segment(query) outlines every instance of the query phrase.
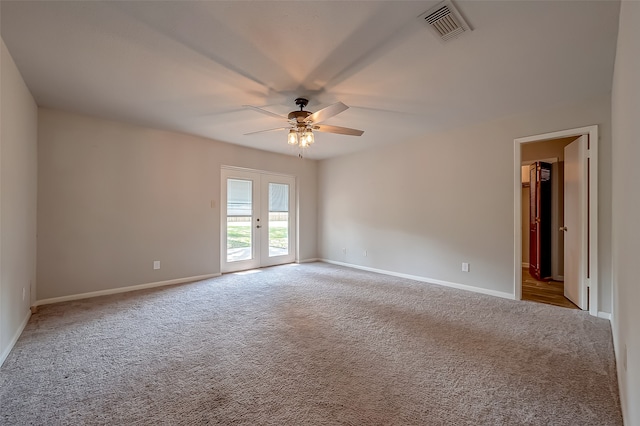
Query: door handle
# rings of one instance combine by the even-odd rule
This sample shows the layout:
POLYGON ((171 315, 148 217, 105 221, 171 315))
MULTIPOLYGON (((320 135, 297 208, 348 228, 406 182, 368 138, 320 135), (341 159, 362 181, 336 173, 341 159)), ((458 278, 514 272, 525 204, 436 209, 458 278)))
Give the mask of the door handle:
POLYGON ((261 228, 261 225, 257 225, 256 228, 261 228))
POLYGON ((565 231, 563 232, 567 232, 567 227, 560 227, 559 230, 560 232, 565 231))

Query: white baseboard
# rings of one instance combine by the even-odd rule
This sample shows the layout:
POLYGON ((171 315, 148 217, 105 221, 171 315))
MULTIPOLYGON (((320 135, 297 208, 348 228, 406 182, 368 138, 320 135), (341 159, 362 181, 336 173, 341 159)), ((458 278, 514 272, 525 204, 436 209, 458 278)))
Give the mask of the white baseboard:
POLYGON ((435 279, 424 277, 390 271, 373 268, 352 264, 325 259, 319 259, 323 262, 362 270, 403 278, 449 287, 493 296, 514 300, 515 298, 514 294, 494 290, 477 287, 435 279))
POLYGON ((529 268, 530 264, 525 262, 522 262, 522 267, 525 268, 529 268))
POLYGON ((1 367, 13 348, 15 344, 19 338, 27 324, 31 315, 31 313, 28 309, 27 314, 19 327, 14 334, 8 345, 0 355, 0 367, 1 367))
POLYGON ((300 263, 298 264, 305 263, 309 263, 321 261, 321 259, 317 258, 310 258, 308 259, 302 259, 297 261, 296 263, 300 263))
POLYGON ((599 311, 597 316, 600 318, 606 319, 610 321, 611 321, 612 318, 611 313, 603 312, 599 311))
POLYGON ((209 274, 176 279, 149 283, 125 287, 104 290, 77 294, 52 298, 40 300, 37 300, 34 304, 34 306, 38 306, 68 301, 84 299, 88 298, 121 293, 164 286, 184 283, 202 280, 220 276, 222 273, 217 273, 213 274, 209 274))

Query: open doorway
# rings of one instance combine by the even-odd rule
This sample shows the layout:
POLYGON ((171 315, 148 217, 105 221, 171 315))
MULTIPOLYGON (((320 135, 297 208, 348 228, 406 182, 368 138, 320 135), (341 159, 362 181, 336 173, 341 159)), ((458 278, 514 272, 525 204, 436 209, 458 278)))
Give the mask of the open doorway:
POLYGON ((515 225, 514 254, 514 293, 516 300, 525 299, 569 307, 567 298, 583 309, 597 316, 598 309, 597 286, 597 177, 597 125, 538 135, 514 140, 514 221, 515 225), (540 210, 540 190, 542 180, 548 191, 545 244, 540 244, 541 215, 540 210), (546 259, 547 265, 540 264, 540 258, 546 259), (565 178, 565 156, 568 164, 565 178), (532 192, 532 178, 536 189, 532 192))
POLYGON ((521 148, 522 182, 522 278, 521 282, 522 300, 526 300, 574 309, 580 308, 565 295, 564 278, 564 235, 561 230, 564 226, 564 164, 564 148, 579 138, 574 136, 523 144, 521 148))

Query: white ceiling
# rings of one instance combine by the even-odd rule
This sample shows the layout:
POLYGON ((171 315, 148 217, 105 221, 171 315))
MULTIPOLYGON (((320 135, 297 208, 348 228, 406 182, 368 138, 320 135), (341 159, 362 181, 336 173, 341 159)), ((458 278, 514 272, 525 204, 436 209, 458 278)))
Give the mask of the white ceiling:
POLYGON ((604 95, 611 91, 619 6, 617 1, 455 1, 457 7, 475 30, 444 44, 416 17, 439 2, 435 1, 316 1, 282 2, 260 1, 157 2, 149 1, 112 2, 0 1, 1 34, 38 105, 194 134, 225 142, 291 154, 284 131, 245 136, 249 132, 281 126, 274 118, 241 107, 247 103, 284 115, 295 109, 294 98, 308 95, 312 112, 340 100, 352 108, 325 123, 365 130, 363 137, 318 133, 307 158, 328 158, 384 144, 396 144, 423 134, 558 104, 604 95))

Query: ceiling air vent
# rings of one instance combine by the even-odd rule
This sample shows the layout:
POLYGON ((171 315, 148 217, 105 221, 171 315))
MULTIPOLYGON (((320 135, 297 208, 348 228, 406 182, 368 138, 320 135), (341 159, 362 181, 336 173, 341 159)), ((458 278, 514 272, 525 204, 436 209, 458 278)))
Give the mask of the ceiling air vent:
POLYGON ((470 26, 462 17, 450 0, 446 0, 423 14, 418 18, 423 19, 442 41, 447 41, 458 36, 464 32, 473 30, 470 26))

